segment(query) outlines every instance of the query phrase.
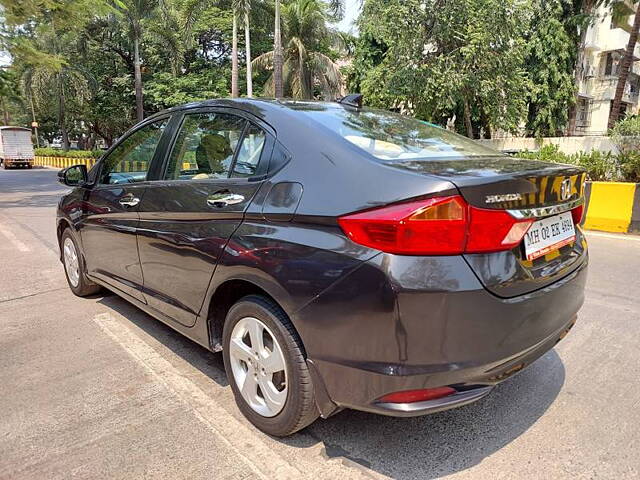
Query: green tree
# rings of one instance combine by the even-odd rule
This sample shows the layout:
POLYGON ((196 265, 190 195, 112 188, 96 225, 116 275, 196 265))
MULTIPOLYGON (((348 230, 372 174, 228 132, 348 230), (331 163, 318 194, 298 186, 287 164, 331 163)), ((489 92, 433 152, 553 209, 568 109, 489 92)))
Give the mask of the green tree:
POLYGON ((134 69, 134 83, 136 103, 136 117, 139 122, 144 118, 143 84, 142 79, 140 47, 143 37, 145 20, 150 20, 156 16, 158 12, 158 0, 117 0, 116 7, 126 20, 133 47, 134 69))
MULTIPOLYGON (((283 54, 283 93, 294 98, 312 99, 317 88, 324 98, 334 98, 340 91, 342 84, 342 76, 339 67, 329 55, 331 45, 335 45, 340 38, 335 31, 328 27, 329 12, 325 3, 318 0, 295 0, 283 7, 285 46, 283 54)), ((253 65, 259 70, 273 70, 274 52, 273 50, 254 58, 253 65)), ((272 72, 263 88, 266 95, 274 96, 274 76, 272 72)))
MULTIPOLYGON (((20 115, 16 115, 16 110, 24 110, 24 106, 23 99, 20 94, 18 81, 13 70, 9 69, 0 69, 0 108, 2 111, 2 121, 4 125, 11 125, 12 119, 20 115)), ((19 120, 23 120, 24 116, 19 120)))
MULTIPOLYGON (((36 63, 28 65, 25 70, 22 78, 24 91, 35 101, 37 105, 42 106, 51 101, 53 91, 54 95, 57 123, 62 139, 63 150, 69 150, 69 126, 67 114, 70 102, 85 103, 91 97, 90 80, 85 72, 81 70, 74 64, 65 61, 59 64, 53 63, 36 63)), ((55 43, 60 44, 60 37, 55 43)), ((60 49, 61 54, 65 51, 60 49)))
POLYGON ((527 53, 525 67, 532 83, 526 128, 527 132, 537 137, 561 135, 568 123, 570 106, 574 105, 576 87, 574 76, 574 70, 576 62, 576 45, 575 17, 571 4, 564 0, 536 0, 533 4, 533 12, 527 40, 527 53))
POLYGON ((379 54, 383 59, 367 72, 360 72, 359 82, 368 102, 378 106, 409 111, 423 119, 438 122, 455 117, 458 121, 457 128, 471 137, 490 134, 493 127, 516 131, 525 114, 529 82, 523 67, 526 48, 524 33, 530 12, 526 3, 519 0, 461 0, 446 2, 435 0, 365 0, 358 26, 369 45, 358 42, 355 63, 360 64, 379 54), (371 46, 373 41, 382 48, 378 49, 361 51, 362 45, 371 46))

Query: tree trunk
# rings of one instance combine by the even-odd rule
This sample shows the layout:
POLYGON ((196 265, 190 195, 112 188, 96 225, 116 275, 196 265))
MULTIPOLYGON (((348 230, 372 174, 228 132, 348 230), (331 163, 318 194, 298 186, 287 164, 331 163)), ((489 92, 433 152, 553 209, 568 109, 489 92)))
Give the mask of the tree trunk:
POLYGON ((238 41, 237 22, 237 18, 236 13, 234 10, 233 19, 232 48, 232 70, 231 89, 232 97, 236 99, 239 95, 238 94, 238 41))
POLYGON ((4 125, 9 125, 10 123, 10 118, 9 113, 6 107, 5 97, 1 97, 1 102, 2 106, 3 114, 4 125))
POLYGON ((283 57, 282 46, 281 31, 280 8, 280 0, 275 0, 275 23, 274 46, 274 96, 281 99, 284 95, 283 88, 283 57))
POLYGON ((625 53, 623 57, 619 71, 618 82, 614 99, 610 112, 608 122, 608 128, 611 129, 617 121, 619 116, 621 103, 622 99, 633 60, 634 53, 640 29, 640 7, 638 7, 635 16, 633 25, 625 53))
POLYGON ((473 139, 474 137, 470 106, 469 105, 468 99, 465 98, 464 103, 464 119, 467 137, 473 139))
POLYGON ((62 81, 59 80, 58 116, 58 125, 60 129, 61 133, 62 141, 62 147, 64 151, 68 151, 70 146, 68 131, 65 124, 66 118, 66 110, 64 89, 62 85, 62 81))
MULTIPOLYGON (((574 83, 576 90, 576 92, 573 105, 569 106, 568 116, 567 133, 570 136, 575 135, 576 129, 577 111, 577 107, 579 100, 579 86, 583 76, 583 66, 586 55, 585 53, 586 37, 591 21, 590 20, 581 33, 577 50, 577 56, 574 71, 574 83)), ((586 17, 591 18, 595 5, 595 1, 584 2, 583 12, 586 17)))
POLYGON ((585 44, 588 27, 582 32, 577 51, 577 57, 574 72, 574 83, 576 90, 576 92, 573 104, 569 106, 567 130, 567 134, 571 136, 575 135, 576 130, 577 112, 577 105, 579 101, 579 86, 583 77, 583 68, 585 56, 585 44))
POLYGON ((139 51, 139 37, 134 38, 134 73, 136 105, 136 117, 138 122, 142 121, 144 118, 143 95, 142 86, 141 67, 139 51))
POLYGON ((253 97, 252 70, 251 59, 250 33, 249 24, 249 16, 248 12, 245 12, 244 22, 245 34, 246 63, 247 89, 247 95, 249 98, 253 97))

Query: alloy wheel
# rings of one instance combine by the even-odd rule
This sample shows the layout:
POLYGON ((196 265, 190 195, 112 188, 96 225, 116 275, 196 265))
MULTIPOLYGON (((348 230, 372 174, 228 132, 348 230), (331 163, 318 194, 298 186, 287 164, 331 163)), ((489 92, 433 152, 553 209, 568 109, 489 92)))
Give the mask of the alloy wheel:
POLYGON ((67 237, 64 242, 63 248, 64 264, 69 281, 73 287, 77 287, 79 283, 80 271, 77 250, 71 238, 67 237))
POLYGON ((258 414, 265 417, 272 417, 278 414, 283 408, 287 399, 287 385, 286 362, 281 348, 275 336, 269 328, 257 318, 251 317, 246 317, 239 320, 233 328, 229 345, 229 356, 234 380, 242 396, 249 406, 258 414))

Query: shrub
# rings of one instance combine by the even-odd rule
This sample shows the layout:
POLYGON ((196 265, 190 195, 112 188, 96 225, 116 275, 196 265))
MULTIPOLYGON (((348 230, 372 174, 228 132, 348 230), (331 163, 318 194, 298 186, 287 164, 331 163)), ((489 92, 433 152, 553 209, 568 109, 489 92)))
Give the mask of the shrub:
POLYGON ((58 149, 50 148, 38 148, 34 150, 35 156, 61 157, 64 158, 99 158, 104 152, 100 150, 70 150, 66 151, 58 149))
POLYGON ((626 154, 632 152, 636 152, 640 151, 640 117, 636 116, 631 116, 621 120, 611 129, 610 134, 611 140, 618 149, 621 154, 626 154))
POLYGON ((640 183, 640 151, 629 151, 623 153, 621 152, 618 156, 618 162, 622 180, 630 182, 640 183))
MULTIPOLYGON (((620 179, 621 175, 621 169, 619 159, 613 154, 609 152, 601 152, 596 150, 569 155, 560 151, 557 145, 549 144, 542 147, 538 152, 523 151, 517 156, 524 158, 554 163, 569 164, 579 166, 585 169, 589 180, 596 181, 614 181, 620 179)), ((633 169, 631 159, 630 161, 628 171, 633 169)))

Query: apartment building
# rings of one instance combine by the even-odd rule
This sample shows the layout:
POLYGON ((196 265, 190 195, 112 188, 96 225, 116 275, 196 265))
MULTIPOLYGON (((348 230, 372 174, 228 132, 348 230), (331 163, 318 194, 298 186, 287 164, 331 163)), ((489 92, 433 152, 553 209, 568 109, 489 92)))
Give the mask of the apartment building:
MULTIPOLYGON (((581 80, 579 84, 579 100, 575 135, 606 135, 608 119, 618 81, 618 70, 628 42, 635 9, 632 1, 625 1, 620 7, 625 20, 617 21, 612 16, 610 7, 600 7, 597 19, 587 32, 585 61, 581 69, 581 80)), ((636 47, 634 62, 626 86, 621 108, 621 114, 637 114, 639 107, 640 77, 640 45, 636 47)))

